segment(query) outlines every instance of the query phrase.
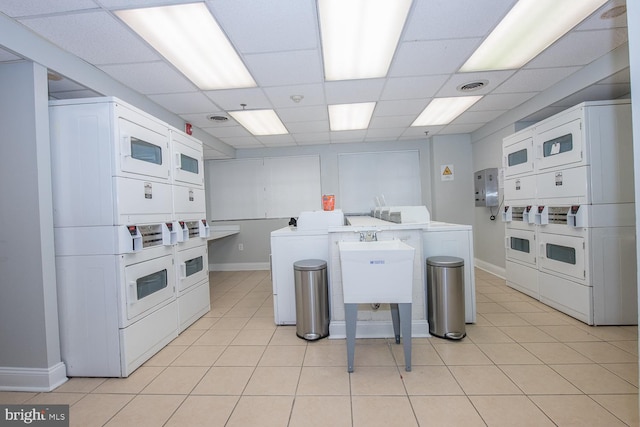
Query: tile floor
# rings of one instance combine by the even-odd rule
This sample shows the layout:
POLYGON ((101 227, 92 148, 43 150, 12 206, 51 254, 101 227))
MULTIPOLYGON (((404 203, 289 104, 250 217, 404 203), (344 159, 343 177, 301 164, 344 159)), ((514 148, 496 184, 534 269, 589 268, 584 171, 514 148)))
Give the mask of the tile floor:
POLYGON ((346 372, 346 341, 325 339, 308 343, 296 337, 294 326, 275 327, 268 271, 211 273, 212 310, 126 379, 73 378, 52 393, 0 393, 2 403, 69 403, 71 426, 226 426, 230 427, 273 426, 386 426, 638 426, 638 335, 636 327, 589 327, 505 286, 504 281, 478 269, 476 279, 478 320, 475 325, 467 325, 468 337, 458 343, 435 338, 413 339, 413 371, 404 372, 402 347, 384 339, 357 340, 354 374, 346 372))

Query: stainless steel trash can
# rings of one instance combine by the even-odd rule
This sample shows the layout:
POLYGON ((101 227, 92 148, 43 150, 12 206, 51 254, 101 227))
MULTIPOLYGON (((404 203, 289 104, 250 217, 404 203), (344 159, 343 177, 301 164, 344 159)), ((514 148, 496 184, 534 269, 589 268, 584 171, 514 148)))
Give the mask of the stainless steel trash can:
POLYGON ((442 338, 458 340, 466 337, 465 322, 464 273, 464 259, 450 256, 437 256, 427 258, 427 290, 429 333, 442 338))
POLYGON ((299 260, 293 264, 294 274, 296 309, 296 332, 297 336, 306 340, 315 340, 329 336, 329 308, 328 297, 327 264, 324 260, 315 259, 299 260))

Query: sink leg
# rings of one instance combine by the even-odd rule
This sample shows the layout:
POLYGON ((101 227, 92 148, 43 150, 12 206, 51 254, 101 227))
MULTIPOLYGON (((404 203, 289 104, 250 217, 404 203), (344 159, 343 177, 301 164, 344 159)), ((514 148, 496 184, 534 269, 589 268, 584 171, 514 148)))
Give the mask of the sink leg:
POLYGON ((357 304, 345 303, 345 317, 346 329, 347 351, 348 372, 351 373, 354 371, 354 364, 355 342, 356 331, 357 309, 357 304))
POLYGON ((403 342, 403 347, 405 359, 405 369, 407 372, 411 371, 412 331, 412 303, 398 303, 400 318, 400 325, 402 330, 403 342))
POLYGON ((400 344, 400 318, 399 314, 398 305, 397 303, 391 303, 390 306, 392 321, 396 344, 400 344))

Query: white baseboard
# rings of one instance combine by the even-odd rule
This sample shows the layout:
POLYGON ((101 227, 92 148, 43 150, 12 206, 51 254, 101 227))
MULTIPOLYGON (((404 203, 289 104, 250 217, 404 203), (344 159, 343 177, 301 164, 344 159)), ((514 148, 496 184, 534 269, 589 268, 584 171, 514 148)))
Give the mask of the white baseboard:
POLYGON ((495 275, 503 279, 507 278, 506 277, 506 270, 504 267, 500 267, 475 258, 474 263, 475 261, 475 267, 495 275))
POLYGON ((266 270, 270 270, 270 262, 265 262, 263 263, 233 263, 213 264, 209 264, 209 271, 247 271, 266 270))
POLYGON ((65 363, 61 362, 49 368, 20 368, 0 367, 0 391, 48 392, 53 390, 67 381, 66 370, 65 363))
MULTIPOLYGON (((356 323, 356 338, 393 338, 394 334, 392 322, 390 321, 365 321, 356 323)), ((329 339, 346 339, 346 321, 331 321, 329 329, 329 339)), ((430 337, 428 320, 412 320, 412 338, 426 337, 430 337)))

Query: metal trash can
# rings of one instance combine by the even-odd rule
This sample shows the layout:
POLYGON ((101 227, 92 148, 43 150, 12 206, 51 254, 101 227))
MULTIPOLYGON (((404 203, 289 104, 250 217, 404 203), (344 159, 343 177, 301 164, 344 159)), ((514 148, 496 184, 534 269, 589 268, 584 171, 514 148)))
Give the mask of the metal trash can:
POLYGON ((427 269, 427 289, 429 333, 442 338, 458 340, 466 337, 465 322, 464 273, 464 260, 458 257, 446 256, 428 257, 426 261, 427 269))
POLYGON ((329 308, 328 297, 327 264, 324 260, 314 259, 296 261, 293 266, 294 270, 295 295, 296 307, 296 332, 297 336, 306 340, 315 340, 329 336, 329 308))

